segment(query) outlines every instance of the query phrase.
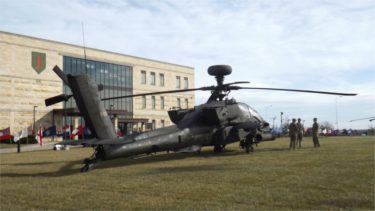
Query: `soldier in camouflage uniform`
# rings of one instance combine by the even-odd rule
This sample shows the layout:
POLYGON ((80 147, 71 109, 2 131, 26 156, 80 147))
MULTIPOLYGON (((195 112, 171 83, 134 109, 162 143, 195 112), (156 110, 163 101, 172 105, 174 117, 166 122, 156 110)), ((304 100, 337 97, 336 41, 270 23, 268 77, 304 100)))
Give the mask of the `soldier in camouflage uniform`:
POLYGON ((289 130, 290 142, 290 149, 295 149, 295 145, 297 138, 297 134, 298 130, 296 122, 296 118, 295 120, 293 117, 292 122, 289 126, 289 130))
POLYGON ((320 147, 318 136, 319 134, 319 124, 317 122, 317 118, 314 118, 313 120, 314 122, 312 128, 312 137, 314 145, 314 148, 319 147, 320 147))
POLYGON ((301 124, 301 119, 299 118, 298 117, 297 124, 298 131, 297 136, 297 143, 295 143, 299 145, 299 148, 301 148, 301 144, 304 133, 304 127, 302 123, 301 124))

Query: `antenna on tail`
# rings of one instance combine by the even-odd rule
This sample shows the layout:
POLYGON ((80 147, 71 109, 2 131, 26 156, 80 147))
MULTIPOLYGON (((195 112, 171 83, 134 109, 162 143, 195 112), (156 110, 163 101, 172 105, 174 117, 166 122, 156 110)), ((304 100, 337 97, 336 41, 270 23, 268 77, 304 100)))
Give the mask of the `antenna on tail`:
POLYGON ((85 43, 84 28, 84 24, 82 20, 82 34, 83 42, 84 56, 85 70, 85 74, 87 74, 87 61, 86 52, 85 43))

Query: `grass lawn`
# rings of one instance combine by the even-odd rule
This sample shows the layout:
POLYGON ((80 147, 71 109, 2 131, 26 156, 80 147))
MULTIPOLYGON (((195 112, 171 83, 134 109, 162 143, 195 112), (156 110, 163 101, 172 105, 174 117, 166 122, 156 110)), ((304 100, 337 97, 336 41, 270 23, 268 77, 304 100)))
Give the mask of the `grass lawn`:
POLYGON ((11 143, 13 144, 5 143, 1 143, 0 145, 0 149, 9 148, 16 148, 17 146, 17 144, 11 143))
POLYGON ((137 209, 166 210, 208 210, 284 210, 295 209, 300 210, 355 209, 374 210, 374 184, 375 176, 374 165, 375 137, 330 137, 321 139, 321 148, 314 149, 311 138, 304 138, 303 149, 288 150, 288 139, 282 138, 275 141, 262 143, 255 148, 255 152, 248 155, 238 148, 238 144, 227 146, 227 153, 213 154, 211 148, 205 148, 201 154, 162 154, 133 159, 119 159, 100 163, 96 169, 87 173, 79 173, 83 159, 93 153, 91 148, 77 148, 66 151, 41 151, 6 154, 0 154, 0 210, 29 209, 118 209, 133 210, 137 209))

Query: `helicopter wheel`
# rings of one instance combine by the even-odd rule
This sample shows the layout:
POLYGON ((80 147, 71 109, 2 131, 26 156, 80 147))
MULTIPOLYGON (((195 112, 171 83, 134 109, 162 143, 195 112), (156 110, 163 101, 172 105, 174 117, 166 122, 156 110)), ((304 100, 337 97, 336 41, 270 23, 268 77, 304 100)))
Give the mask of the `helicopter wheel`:
POLYGON ((87 158, 84 161, 85 165, 79 170, 83 173, 84 172, 88 172, 88 171, 93 169, 97 164, 99 161, 99 160, 95 158, 91 159, 87 158))
POLYGON ((223 151, 225 149, 225 145, 215 145, 214 148, 214 152, 218 153, 223 151))
POLYGON ((90 167, 89 169, 89 165, 86 164, 85 166, 80 169, 80 170, 82 173, 85 172, 89 171, 90 167))
POLYGON ((93 155, 89 158, 84 159, 84 163, 85 165, 79 170, 82 172, 87 172, 95 167, 101 159, 100 156, 99 157, 97 156, 100 155, 100 152, 96 150, 93 155))

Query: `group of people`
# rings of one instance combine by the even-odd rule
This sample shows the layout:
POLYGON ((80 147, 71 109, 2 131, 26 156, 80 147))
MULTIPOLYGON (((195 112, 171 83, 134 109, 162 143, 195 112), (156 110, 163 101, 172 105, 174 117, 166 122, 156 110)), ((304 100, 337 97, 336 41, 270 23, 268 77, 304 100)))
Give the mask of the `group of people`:
MULTIPOLYGON (((292 121, 289 126, 290 145, 290 149, 295 149, 297 144, 299 148, 301 148, 301 144, 304 133, 304 127, 302 123, 300 118, 299 117, 296 123, 296 119, 293 118, 292 121)), ((316 118, 313 119, 314 122, 312 126, 312 137, 314 145, 314 148, 319 147, 320 147, 319 138, 318 140, 319 129, 319 125, 316 118)))

